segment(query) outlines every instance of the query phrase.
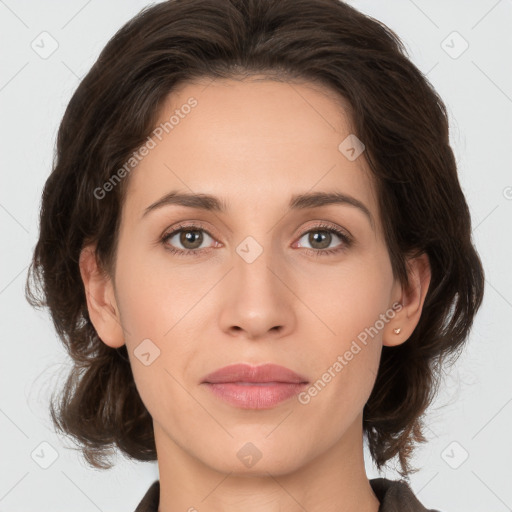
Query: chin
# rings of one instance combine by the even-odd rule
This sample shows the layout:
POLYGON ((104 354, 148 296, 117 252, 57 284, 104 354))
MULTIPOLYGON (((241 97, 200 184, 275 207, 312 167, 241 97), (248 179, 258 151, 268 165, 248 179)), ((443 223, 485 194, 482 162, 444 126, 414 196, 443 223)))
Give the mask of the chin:
POLYGON ((269 440, 268 433, 260 435, 245 436, 231 439, 225 443, 215 443, 215 452, 204 453, 198 458, 215 470, 224 473, 231 473, 238 476, 268 477, 269 473, 274 476, 285 475, 294 472, 306 463, 307 452, 298 439, 294 446, 284 443, 282 439, 269 440))

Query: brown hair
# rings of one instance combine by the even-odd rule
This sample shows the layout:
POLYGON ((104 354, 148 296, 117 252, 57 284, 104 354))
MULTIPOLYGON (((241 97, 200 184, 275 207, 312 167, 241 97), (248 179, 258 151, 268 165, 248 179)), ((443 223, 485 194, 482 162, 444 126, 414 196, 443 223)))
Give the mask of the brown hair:
POLYGON ((484 271, 472 242, 470 213, 458 180, 456 164, 450 144, 446 107, 424 75, 411 63, 398 36, 380 22, 337 0, 171 0, 147 7, 127 23, 110 40, 70 100, 59 129, 55 162, 43 191, 40 218, 40 235, 27 276, 26 298, 33 307, 48 306, 54 325, 75 365, 54 408, 53 395, 50 410, 55 426, 77 441, 91 466, 109 468, 108 455, 115 445, 127 455, 142 461, 156 460, 152 420, 135 387, 125 346, 113 350, 100 340, 90 320, 78 262, 81 249, 87 243, 97 241, 97 259, 103 269, 113 275, 121 210, 129 176, 99 201, 93 191, 109 180, 151 133, 164 100, 180 84, 202 77, 230 78, 257 74, 288 81, 297 79, 324 84, 349 101, 354 134, 367 146, 364 155, 377 185, 379 207, 394 275, 407 284, 405 255, 427 253, 431 264, 431 280, 419 323, 407 342, 395 347, 384 346, 374 389, 363 410, 363 426, 372 458, 379 468, 398 454, 402 476, 412 471, 408 463, 415 442, 424 442, 422 416, 437 392, 442 363, 459 355, 484 295, 484 271), (34 283, 43 297, 38 300, 32 290, 34 283))

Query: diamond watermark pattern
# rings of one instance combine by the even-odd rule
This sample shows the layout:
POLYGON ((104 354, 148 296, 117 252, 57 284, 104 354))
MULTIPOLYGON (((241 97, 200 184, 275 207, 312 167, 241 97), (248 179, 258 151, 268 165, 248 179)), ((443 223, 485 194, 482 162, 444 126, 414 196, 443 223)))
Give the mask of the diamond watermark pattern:
POLYGON ((452 31, 441 43, 441 48, 453 59, 457 59, 469 48, 469 43, 464 39, 462 35, 456 31, 452 31))
POLYGON ((47 59, 58 49, 59 45, 53 36, 47 32, 43 30, 31 43, 31 48, 38 54, 41 59, 47 59))
POLYGON ((149 339, 145 339, 135 348, 134 353, 135 357, 140 361, 146 366, 151 365, 160 355, 160 348, 149 339))
POLYGON ((245 466, 249 468, 253 467, 262 457, 261 451, 251 442, 247 442, 237 453, 238 457, 245 466))
POLYGON ((456 441, 452 441, 441 453, 441 458, 453 469, 457 469, 469 458, 469 454, 461 444, 456 441))
POLYGON ((255 261, 259 257, 263 251, 262 247, 252 236, 248 236, 237 246, 236 251, 247 263, 251 263, 255 261))
POLYGON ((353 161, 357 159, 361 155, 365 149, 365 146, 359 138, 355 134, 351 134, 342 141, 338 147, 338 149, 349 161, 353 161))
POLYGON ((31 458, 43 469, 47 469, 56 461, 59 456, 58 452, 47 442, 43 440, 31 453, 31 458))

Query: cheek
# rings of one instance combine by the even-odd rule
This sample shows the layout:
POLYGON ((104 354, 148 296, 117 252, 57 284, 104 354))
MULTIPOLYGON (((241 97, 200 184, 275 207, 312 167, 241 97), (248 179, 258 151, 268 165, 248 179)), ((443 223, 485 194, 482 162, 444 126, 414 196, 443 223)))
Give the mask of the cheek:
MULTIPOLYGON (((177 383, 183 381, 182 370, 197 356, 195 344, 189 342, 195 335, 192 326, 199 307, 194 308, 211 287, 209 280, 200 280, 195 272, 181 272, 161 258, 151 258, 135 251, 129 251, 125 246, 123 258, 119 258, 116 270, 116 298, 125 335, 125 340, 136 385, 141 398, 151 414, 158 418, 160 408, 167 402, 179 403, 181 412, 192 406, 190 398, 177 383)), ((172 410, 166 406, 166 414, 172 414, 172 410)))
POLYGON ((119 305, 123 326, 127 331, 132 344, 145 338, 165 341, 176 324, 180 321, 207 290, 207 283, 202 282, 197 275, 185 273, 174 267, 166 259, 161 257, 155 258, 143 251, 128 251, 125 247, 123 259, 118 260, 116 276, 119 305))
POLYGON ((383 321, 381 315, 390 320, 389 302, 393 281, 390 261, 380 252, 374 255, 352 258, 349 264, 322 270, 325 276, 315 275, 313 280, 324 285, 315 287, 309 286, 312 278, 305 284, 301 296, 318 319, 313 318, 308 324, 311 330, 308 339, 314 340, 315 357, 307 356, 311 363, 312 373, 317 379, 315 389, 311 388, 311 397, 322 394, 324 399, 317 400, 326 406, 330 403, 346 411, 348 406, 356 409, 365 403, 373 387, 378 368, 382 346, 382 332, 387 322, 383 321))
POLYGON ((319 338, 323 341, 322 348, 326 349, 330 346, 340 350, 344 345, 375 324, 381 314, 385 314, 389 307, 390 296, 393 285, 393 277, 390 263, 385 254, 375 249, 375 252, 367 251, 351 257, 335 266, 320 267, 304 276, 297 284, 300 288, 298 295, 303 298, 308 307, 317 318, 317 332, 324 334, 319 338))

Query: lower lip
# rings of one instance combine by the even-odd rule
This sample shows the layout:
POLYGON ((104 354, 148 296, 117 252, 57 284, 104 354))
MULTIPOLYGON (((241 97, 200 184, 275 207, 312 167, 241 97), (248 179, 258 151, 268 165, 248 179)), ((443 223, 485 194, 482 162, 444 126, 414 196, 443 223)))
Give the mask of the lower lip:
POLYGON ((237 383, 205 383, 210 390, 217 396, 229 403, 237 407, 247 409, 266 409, 274 407, 278 404, 300 393, 307 385, 306 383, 292 383, 270 382, 268 383, 249 383, 245 384, 237 383))

